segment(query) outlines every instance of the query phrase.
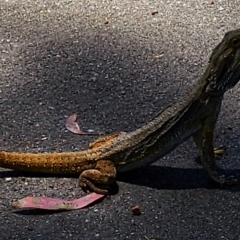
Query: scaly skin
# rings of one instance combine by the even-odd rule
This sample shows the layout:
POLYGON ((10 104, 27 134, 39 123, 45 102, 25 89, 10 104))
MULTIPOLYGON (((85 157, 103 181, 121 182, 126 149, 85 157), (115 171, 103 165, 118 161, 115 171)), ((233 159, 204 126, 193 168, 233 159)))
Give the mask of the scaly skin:
MULTIPOLYGON (((117 171, 127 171, 151 164, 159 159, 174 149, 185 140, 192 136, 194 141, 199 149, 203 167, 206 171, 211 179, 222 185, 236 183, 236 179, 219 175, 216 168, 213 144, 214 129, 218 118, 224 93, 229 89, 235 86, 240 78, 240 29, 226 33, 223 39, 214 50, 210 58, 209 64, 204 74, 196 83, 192 91, 189 91, 186 96, 179 100, 162 111, 151 121, 135 131, 128 133, 121 133, 100 138, 91 144, 88 150, 74 152, 52 153, 21 153, 0 151, 0 167, 33 172, 38 172, 60 174, 80 174, 79 181, 80 186, 84 188, 87 187, 98 193, 107 194, 105 188, 115 180, 117 171), (96 185, 104 185, 105 187, 97 187, 96 185)), ((215 153, 221 153, 221 150, 217 149, 215 153)))

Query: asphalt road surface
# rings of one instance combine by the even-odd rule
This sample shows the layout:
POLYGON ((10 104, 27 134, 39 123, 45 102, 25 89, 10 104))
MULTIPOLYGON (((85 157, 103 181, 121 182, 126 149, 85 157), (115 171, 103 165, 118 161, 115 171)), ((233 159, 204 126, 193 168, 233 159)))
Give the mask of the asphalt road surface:
MULTIPOLYGON (((95 137, 74 135, 64 128, 65 117, 77 112, 79 125, 85 130, 91 129, 99 133, 113 133, 133 130, 149 120, 161 109, 187 92, 189 88, 204 71, 211 51, 222 38, 225 32, 240 27, 240 0, 210 0, 192 1, 162 0, 116 1, 40 0, 32 1, 2 0, 0 4, 0 132, 0 146, 2 150, 24 151, 28 152, 67 151, 85 148, 95 137)), ((201 167, 196 161, 198 152, 191 139, 152 166, 141 170, 119 176, 115 192, 111 197, 85 209, 68 212, 49 212, 38 210, 12 210, 8 208, 12 201, 28 196, 37 196, 42 195, 67 199, 72 199, 85 195, 78 185, 77 177, 61 178, 21 173, 4 169, 0 169, 0 239, 162 239, 240 239, 240 198, 239 187, 219 189, 211 185, 201 167), (143 213, 139 216, 133 216, 130 209, 137 204, 143 213)), ((240 84, 226 94, 216 130, 215 145, 226 145, 228 154, 218 161, 219 165, 240 178, 240 124, 240 84)))

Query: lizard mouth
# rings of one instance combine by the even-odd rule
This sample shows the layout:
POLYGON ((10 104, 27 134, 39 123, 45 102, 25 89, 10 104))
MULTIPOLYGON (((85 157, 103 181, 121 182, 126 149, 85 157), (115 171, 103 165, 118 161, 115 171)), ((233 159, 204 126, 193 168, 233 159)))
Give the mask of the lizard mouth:
POLYGON ((233 67, 226 63, 223 67, 219 75, 219 81, 217 81, 218 89, 218 90, 222 89, 222 90, 226 91, 231 88, 232 88, 237 84, 240 79, 240 58, 237 63, 233 67))

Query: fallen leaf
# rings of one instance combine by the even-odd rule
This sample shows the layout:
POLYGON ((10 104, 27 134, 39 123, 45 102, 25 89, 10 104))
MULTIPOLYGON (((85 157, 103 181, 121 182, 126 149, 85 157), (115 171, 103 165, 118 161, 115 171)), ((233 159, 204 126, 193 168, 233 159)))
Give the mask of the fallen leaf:
POLYGON ((65 122, 65 126, 69 131, 77 134, 81 134, 82 131, 81 131, 79 126, 77 122, 76 123, 77 115, 78 114, 73 114, 67 118, 65 122))
POLYGON ((88 131, 90 132, 85 132, 81 130, 77 122, 76 123, 77 118, 77 114, 73 114, 67 118, 65 122, 65 127, 71 132, 76 134, 85 135, 95 135, 92 131, 94 130, 88 131))
POLYGON ((16 201, 11 204, 12 207, 15 208, 19 209, 24 208, 35 208, 49 210, 74 210, 83 208, 104 197, 106 196, 104 195, 94 193, 90 193, 90 194, 81 198, 72 200, 65 200, 56 198, 44 197, 27 197, 16 201))

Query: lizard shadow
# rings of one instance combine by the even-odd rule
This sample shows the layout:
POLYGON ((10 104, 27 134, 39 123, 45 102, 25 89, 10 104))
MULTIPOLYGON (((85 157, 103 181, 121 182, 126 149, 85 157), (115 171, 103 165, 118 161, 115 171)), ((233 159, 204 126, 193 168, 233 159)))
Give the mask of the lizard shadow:
POLYGON ((19 177, 39 178, 72 178, 78 177, 80 176, 76 174, 74 175, 65 175, 55 174, 39 173, 27 172, 23 171, 11 170, 2 170, 0 173, 0 178, 4 178, 19 177))
MULTIPOLYGON (((129 172, 120 173, 118 176, 118 181, 128 183, 157 189, 178 190, 202 188, 215 189, 219 188, 219 185, 214 182, 207 176, 206 172, 202 169, 191 169, 167 167, 155 166, 149 166, 147 167, 129 172)), ((233 170, 227 170, 227 171, 220 169, 220 174, 232 175, 236 177, 239 183, 240 181, 240 170, 235 169, 233 170)), ((240 187, 238 183, 236 186, 223 187, 226 189, 232 191, 240 191, 240 187)))
MULTIPOLYGON (((178 168, 158 166, 149 166, 123 173, 118 173, 117 181, 142 186, 158 189, 178 190, 181 189, 192 189, 201 188, 214 189, 219 188, 219 185, 215 183, 209 178, 204 170, 196 168, 192 169, 186 168, 178 168)), ((0 178, 22 177, 43 178, 78 178, 80 175, 71 175, 65 176, 51 174, 33 173, 26 172, 20 171, 7 170, 0 172, 0 178)), ((220 169, 220 174, 232 175, 236 177, 240 184, 240 170, 236 169, 226 170, 220 169)), ((118 184, 114 183, 111 187, 110 191, 110 195, 114 195, 118 193, 119 189, 118 184)), ((240 191, 240 185, 225 188, 233 191, 240 191)))
MULTIPOLYGON (((121 182, 128 183, 133 185, 144 186, 149 188, 153 188, 159 190, 178 190, 197 189, 201 188, 212 189, 219 189, 219 186, 210 180, 207 175, 203 169, 191 169, 179 168, 156 166, 148 166, 140 169, 122 173, 118 173, 117 181, 121 183, 121 182)), ((61 176, 52 175, 46 174, 36 174, 9 170, 0 172, 0 178, 13 177, 44 177, 46 178, 51 177, 55 177, 60 178, 61 176)), ((58 214, 63 212, 67 212, 67 210, 56 210, 30 209, 20 209, 18 210, 13 210, 13 213, 23 215, 41 215, 58 214)), ((234 175, 240 183, 240 170, 235 170, 227 170, 229 171, 220 170, 230 175, 234 175)), ((115 195, 119 193, 119 185, 115 182, 111 187, 110 191, 110 195, 115 195)), ((223 188, 226 190, 231 191, 240 191, 240 185, 223 188)), ((104 199, 101 199, 87 206, 87 208, 92 205, 94 205, 102 201, 104 199)), ((76 177, 73 175, 67 177, 76 177)))

